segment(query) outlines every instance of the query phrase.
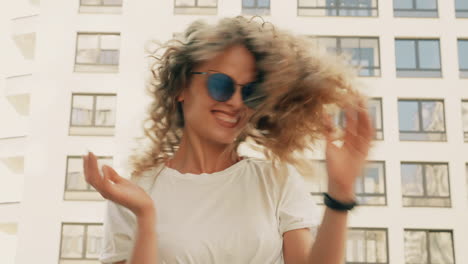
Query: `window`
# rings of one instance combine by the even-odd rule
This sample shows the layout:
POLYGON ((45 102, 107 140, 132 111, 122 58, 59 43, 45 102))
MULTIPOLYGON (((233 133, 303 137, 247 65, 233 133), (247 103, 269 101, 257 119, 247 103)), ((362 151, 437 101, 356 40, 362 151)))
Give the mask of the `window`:
POLYGON ((349 228, 347 233, 346 250, 346 264, 365 264, 370 263, 374 264, 383 263, 388 263, 387 229, 361 228, 349 228))
POLYGON ((174 0, 174 14, 184 14, 205 15, 215 15, 217 12, 217 0, 174 0))
POLYGON ((80 0, 80 4, 79 11, 81 13, 121 13, 122 7, 122 0, 80 0))
POLYGON ((373 127, 375 131, 374 141, 375 140, 383 140, 383 127, 382 106, 382 99, 380 98, 371 98, 368 103, 369 113, 372 120, 373 127))
POLYGON ((450 264, 454 264, 454 252, 452 230, 429 230, 405 229, 404 233, 405 261, 406 264, 420 263, 421 264, 434 264, 439 263, 450 264))
POLYGON ((468 100, 462 100, 462 120, 464 137, 464 141, 467 142, 468 142, 468 100))
POLYGON ((393 0, 394 10, 394 16, 397 17, 438 17, 438 13, 437 0, 393 0))
POLYGON ((385 163, 382 161, 373 161, 368 163, 364 169, 364 175, 357 178, 355 185, 355 191, 357 202, 362 205, 386 205, 386 195, 385 172, 385 163))
POLYGON ((378 16, 378 0, 298 0, 298 15, 301 16, 356 16, 373 17, 378 16))
POLYGON ((270 0, 242 0, 242 13, 248 15, 269 15, 270 13, 270 0))
POLYGON ((420 100, 400 99, 398 102, 399 128, 400 136, 400 140, 407 141, 446 141, 444 105, 443 100, 420 100))
POLYGON ((75 71, 82 72, 118 72, 119 57, 120 35, 119 33, 78 33, 77 38, 77 47, 75 61, 75 71))
POLYGON ((448 164, 446 163, 427 163, 405 162, 401 162, 401 168, 402 186, 403 206, 408 207, 451 207, 448 164))
POLYGON ((441 69, 440 54, 439 39, 396 39, 395 47, 397 72, 397 77, 441 77, 441 69))
POLYGON ((468 78, 468 39, 459 39, 458 42, 458 49, 459 69, 459 76, 462 78, 468 78))
POLYGON ((116 98, 115 94, 72 94, 72 109, 71 113, 69 135, 103 135, 110 136, 114 134, 114 130, 116 111, 116 98))
MULTIPOLYGON (((381 98, 371 98, 368 102, 368 108, 369 114, 371 118, 372 124, 375 131, 374 140, 383 140, 383 135, 382 106, 381 102, 382 102, 381 98)), ((345 111, 341 110, 333 117, 335 126, 337 126, 341 129, 345 128, 346 124, 345 111)))
POLYGON ((311 177, 304 177, 305 182, 307 190, 309 190, 311 195, 312 195, 317 204, 323 204, 323 192, 327 192, 327 188, 328 184, 326 164, 324 160, 311 160, 314 169, 310 176, 311 177))
MULTIPOLYGON (((64 200, 103 200, 103 197, 90 185, 85 181, 83 170, 83 161, 81 156, 67 156, 67 167, 65 185, 64 196, 64 200)), ((99 171, 104 164, 112 167, 112 157, 106 156, 97 156, 99 171)))
POLYGON ((62 223, 61 237, 60 264, 74 263, 99 264, 98 258, 102 247, 103 235, 103 228, 102 224, 96 223, 62 223))
MULTIPOLYGON (((378 205, 376 206, 386 205, 386 200, 385 169, 385 165, 383 161, 369 161, 364 169, 364 174, 359 177, 356 181, 355 188, 355 194, 357 202, 361 205, 378 205)), ((308 189, 318 204, 323 204, 323 192, 327 192, 328 187, 327 178, 326 160, 313 160, 314 171, 312 172, 310 177, 305 177, 305 181, 308 189)))
POLYGON ((459 18, 468 18, 468 0, 455 0, 456 17, 459 18))
POLYGON ((338 54, 347 53, 350 57, 350 63, 356 67, 360 67, 359 76, 380 76, 380 63, 379 40, 377 37, 321 37, 313 37, 313 39, 317 41, 317 45, 322 48, 327 50, 329 52, 338 54))

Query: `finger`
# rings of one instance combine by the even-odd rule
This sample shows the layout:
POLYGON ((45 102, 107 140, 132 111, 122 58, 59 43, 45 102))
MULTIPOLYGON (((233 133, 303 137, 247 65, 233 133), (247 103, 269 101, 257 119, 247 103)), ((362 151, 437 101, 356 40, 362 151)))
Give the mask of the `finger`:
POLYGON ((90 182, 96 189, 99 189, 100 185, 101 185, 102 179, 101 175, 99 171, 96 156, 91 152, 90 151, 89 156, 87 159, 87 166, 90 182))
POLYGON ((334 133, 336 129, 334 125, 330 115, 324 112, 323 115, 324 125, 326 129, 325 136, 327 141, 330 142, 334 141, 333 134, 334 133))
POLYGON ((111 181, 113 181, 115 183, 122 183, 126 180, 123 177, 119 176, 117 172, 111 167, 106 165, 104 165, 107 172, 108 172, 107 175, 111 181))
MULTIPOLYGON (((370 132, 366 131, 367 132, 362 133, 362 128, 360 128, 363 124, 362 117, 360 121, 359 118, 361 114, 361 109, 352 113, 347 114, 346 127, 345 138, 344 136, 345 141, 343 147, 352 152, 358 154, 365 156, 367 155, 370 143, 370 132)), ((365 127, 372 126, 370 122, 370 124, 364 124, 365 127)), ((367 123, 369 120, 363 122, 367 123)), ((366 128, 363 129, 366 130, 366 128)))
POLYGON ((374 134, 375 132, 373 126, 371 117, 367 107, 363 102, 361 111, 359 113, 359 120, 358 133, 366 140, 371 140, 374 138, 374 134))
POLYGON ((88 182, 87 166, 87 155, 83 155, 82 158, 83 167, 83 171, 85 176, 86 181, 88 182))
POLYGON ((109 179, 109 172, 108 167, 104 165, 103 168, 103 176, 101 188, 99 191, 104 198, 109 199, 114 191, 113 189, 114 187, 112 183, 109 179))
POLYGON ((346 119, 344 141, 349 143, 353 142, 357 140, 357 123, 355 110, 354 110, 349 107, 348 106, 345 110, 345 117, 346 119))

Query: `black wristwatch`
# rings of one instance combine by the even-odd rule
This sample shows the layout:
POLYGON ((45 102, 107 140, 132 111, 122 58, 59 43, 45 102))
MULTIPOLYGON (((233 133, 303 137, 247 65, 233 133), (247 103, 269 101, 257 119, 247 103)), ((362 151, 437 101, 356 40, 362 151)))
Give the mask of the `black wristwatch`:
POLYGON ((354 206, 358 205, 356 201, 354 201, 350 203, 343 203, 336 200, 332 198, 329 194, 325 193, 323 193, 324 197, 324 204, 328 207, 335 210, 342 211, 348 211, 354 208, 354 206))

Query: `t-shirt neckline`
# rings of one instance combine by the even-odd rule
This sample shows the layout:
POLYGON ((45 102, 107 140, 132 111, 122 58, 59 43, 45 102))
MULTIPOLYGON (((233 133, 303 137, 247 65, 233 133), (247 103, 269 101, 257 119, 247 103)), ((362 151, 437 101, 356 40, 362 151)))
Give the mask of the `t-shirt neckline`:
POLYGON ((223 170, 211 173, 202 173, 198 174, 194 173, 182 173, 175 169, 171 168, 167 166, 163 163, 163 169, 162 173, 167 173, 174 177, 182 179, 198 181, 216 181, 222 179, 241 167, 248 159, 248 157, 243 156, 241 160, 223 170))

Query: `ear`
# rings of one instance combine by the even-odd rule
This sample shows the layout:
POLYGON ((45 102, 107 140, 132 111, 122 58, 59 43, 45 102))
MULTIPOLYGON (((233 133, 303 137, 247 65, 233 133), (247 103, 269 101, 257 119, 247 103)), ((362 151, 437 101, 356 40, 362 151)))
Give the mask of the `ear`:
POLYGON ((179 102, 183 102, 184 100, 184 91, 182 91, 176 98, 177 101, 179 102))

